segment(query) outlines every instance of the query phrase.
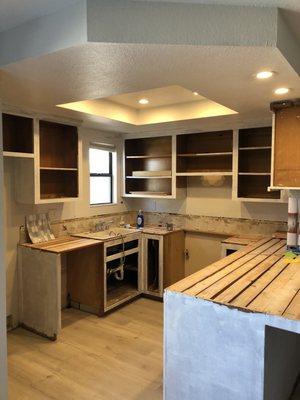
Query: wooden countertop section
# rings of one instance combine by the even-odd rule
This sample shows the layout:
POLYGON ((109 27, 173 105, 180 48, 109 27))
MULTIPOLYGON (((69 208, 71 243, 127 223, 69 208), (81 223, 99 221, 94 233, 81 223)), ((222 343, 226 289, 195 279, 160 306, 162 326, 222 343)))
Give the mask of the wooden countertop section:
POLYGON ((80 238, 69 236, 62 236, 64 237, 57 238, 46 242, 33 244, 31 243, 25 243, 21 245, 27 247, 38 250, 43 251, 54 253, 64 253, 79 249, 88 247, 101 244, 102 242, 98 240, 88 239, 84 238, 80 238))
POLYGON ((173 291, 238 308, 249 311, 276 315, 295 320, 300 320, 300 256, 293 258, 285 258, 286 246, 286 240, 268 237, 257 241, 195 273, 171 286, 167 290, 173 291))

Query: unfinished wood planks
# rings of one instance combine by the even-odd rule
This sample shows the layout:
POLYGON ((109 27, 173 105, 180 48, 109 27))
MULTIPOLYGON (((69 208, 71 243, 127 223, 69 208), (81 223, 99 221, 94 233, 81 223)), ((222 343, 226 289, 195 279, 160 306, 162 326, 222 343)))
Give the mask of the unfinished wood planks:
POLYGON ((201 270, 168 288, 168 290, 174 291, 204 299, 209 300, 239 308, 247 309, 251 311, 282 316, 289 319, 300 319, 300 259, 285 258, 286 239, 268 237, 250 244, 245 248, 226 257, 201 270))
POLYGON ((29 247, 33 249, 55 253, 59 254, 60 253, 64 253, 79 249, 96 245, 100 245, 98 244, 102 241, 90 239, 80 238, 69 236, 64 236, 59 238, 58 238, 41 243, 35 244, 28 243, 22 244, 22 246, 29 247))

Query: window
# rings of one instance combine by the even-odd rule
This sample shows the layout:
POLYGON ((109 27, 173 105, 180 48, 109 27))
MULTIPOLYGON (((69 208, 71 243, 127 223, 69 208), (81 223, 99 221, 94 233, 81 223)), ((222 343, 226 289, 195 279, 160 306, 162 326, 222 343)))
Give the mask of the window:
POLYGON ((109 204, 113 203, 114 193, 114 182, 113 169, 115 152, 110 149, 108 150, 104 148, 93 146, 91 146, 89 150, 89 157, 90 179, 90 205, 105 204, 109 204))

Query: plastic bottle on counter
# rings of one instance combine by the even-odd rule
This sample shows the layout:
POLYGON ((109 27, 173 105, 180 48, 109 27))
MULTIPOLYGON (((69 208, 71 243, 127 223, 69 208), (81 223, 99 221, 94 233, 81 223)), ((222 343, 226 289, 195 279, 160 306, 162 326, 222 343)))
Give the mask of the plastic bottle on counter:
POLYGON ((137 229, 140 229, 144 227, 144 216, 142 210, 139 210, 137 217, 137 229))

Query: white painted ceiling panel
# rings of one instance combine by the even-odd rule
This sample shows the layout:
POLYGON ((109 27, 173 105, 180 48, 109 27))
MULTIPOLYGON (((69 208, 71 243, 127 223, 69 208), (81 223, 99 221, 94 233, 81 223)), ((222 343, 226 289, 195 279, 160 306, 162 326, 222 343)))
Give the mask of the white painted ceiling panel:
POLYGON ((0 32, 12 28, 36 18, 59 11, 61 9, 79 2, 79 0, 0 0, 0 32))

